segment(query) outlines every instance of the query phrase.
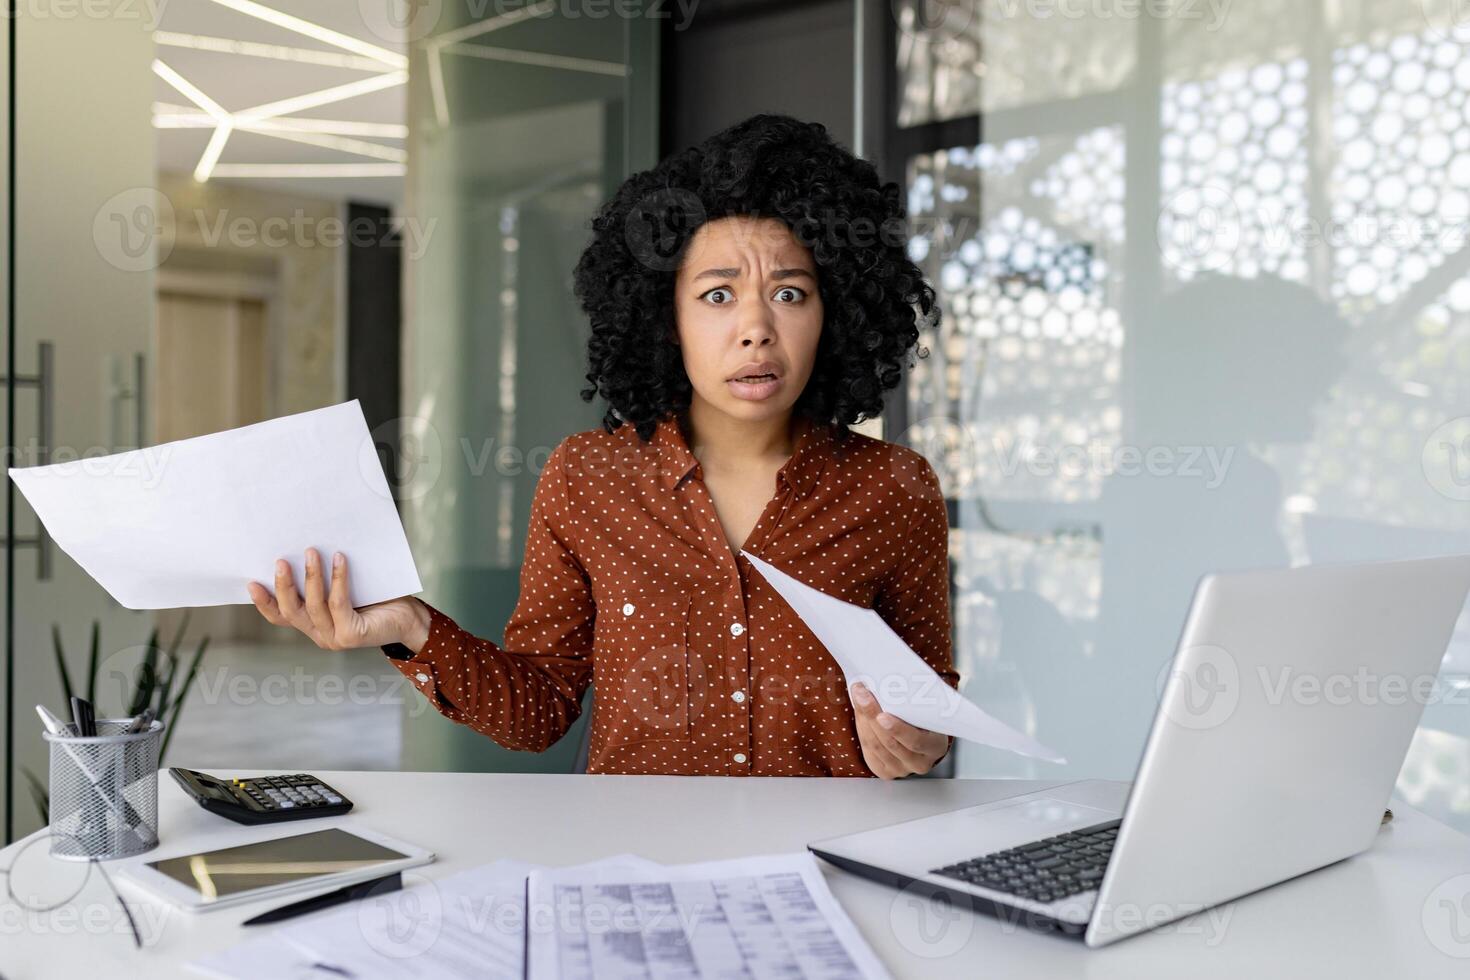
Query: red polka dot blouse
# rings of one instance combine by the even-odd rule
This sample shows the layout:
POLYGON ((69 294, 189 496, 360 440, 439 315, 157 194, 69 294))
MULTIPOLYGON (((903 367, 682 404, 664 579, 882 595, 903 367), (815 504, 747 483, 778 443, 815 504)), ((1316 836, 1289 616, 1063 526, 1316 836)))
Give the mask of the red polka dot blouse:
MULTIPOLYGON (((644 443, 631 425, 574 433, 555 446, 534 490, 518 600, 500 645, 470 634, 431 605, 428 640, 416 656, 398 644, 383 649, 438 711, 513 750, 543 751, 563 736, 578 716, 587 686, 594 686, 588 768, 592 773, 872 776, 864 762, 846 685, 837 663, 750 562, 730 549, 696 459, 672 416, 644 443)), ((833 427, 798 422, 799 439, 743 549, 829 595, 874 609, 949 685, 959 684, 952 658, 947 515, 939 481, 928 461, 916 451, 851 431, 840 441, 833 427)))

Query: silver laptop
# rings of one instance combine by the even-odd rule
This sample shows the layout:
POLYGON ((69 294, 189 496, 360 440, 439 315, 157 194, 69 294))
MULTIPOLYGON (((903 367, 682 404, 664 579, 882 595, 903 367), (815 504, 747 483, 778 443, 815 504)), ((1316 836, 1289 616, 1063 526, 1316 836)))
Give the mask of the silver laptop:
POLYGON ((1031 928, 1079 936, 1090 946, 1102 946, 1360 853, 1371 845, 1470 588, 1470 556, 1208 575, 1199 583, 1132 786, 1092 780, 809 844, 811 851, 840 867, 891 885, 950 896, 966 906, 1031 928))

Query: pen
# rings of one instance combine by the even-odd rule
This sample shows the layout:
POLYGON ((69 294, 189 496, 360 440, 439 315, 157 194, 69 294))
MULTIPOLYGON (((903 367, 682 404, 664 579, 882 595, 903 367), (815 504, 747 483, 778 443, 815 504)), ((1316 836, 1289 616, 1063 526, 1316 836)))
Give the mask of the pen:
POLYGON ((73 695, 70 700, 72 714, 78 735, 84 737, 92 737, 96 735, 95 720, 90 703, 85 699, 73 695))
POLYGON ((123 734, 132 734, 137 733, 147 728, 151 725, 155 712, 152 707, 146 709, 130 721, 129 725, 124 730, 123 734))
POLYGON ((75 735, 76 733, 68 723, 64 723, 43 705, 37 704, 35 708, 42 721, 44 727, 52 734, 65 735, 75 735))
POLYGON ((382 877, 345 886, 339 889, 298 901, 266 911, 246 920, 241 924, 247 926, 275 922, 374 894, 386 893, 399 890, 402 886, 401 872, 394 872, 382 877))

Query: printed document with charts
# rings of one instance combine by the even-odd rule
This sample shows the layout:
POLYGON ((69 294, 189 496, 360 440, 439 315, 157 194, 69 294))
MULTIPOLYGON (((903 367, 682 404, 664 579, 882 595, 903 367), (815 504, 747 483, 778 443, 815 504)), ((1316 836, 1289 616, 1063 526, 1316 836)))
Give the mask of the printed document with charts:
POLYGON ((742 553, 784 599, 838 663, 849 686, 862 680, 875 696, 883 710, 916 727, 945 734, 1051 762, 1065 764, 1065 759, 1053 750, 991 716, 950 686, 892 630, 875 610, 849 603, 813 588, 742 549, 742 553))
POLYGON ((623 867, 599 865, 532 871, 528 882, 528 979, 533 980, 590 980, 673 977, 823 978, 827 980, 874 980, 890 976, 831 893, 813 855, 803 852, 672 866, 623 867))
POLYGON ((346 976, 378 980, 512 978, 543 980, 626 980, 633 978, 821 978, 825 980, 884 980, 890 976, 832 895, 813 855, 805 852, 666 866, 627 854, 555 870, 506 859, 433 881, 406 874, 403 889, 313 914, 188 964, 195 972, 223 980, 245 980, 268 976, 346 976))

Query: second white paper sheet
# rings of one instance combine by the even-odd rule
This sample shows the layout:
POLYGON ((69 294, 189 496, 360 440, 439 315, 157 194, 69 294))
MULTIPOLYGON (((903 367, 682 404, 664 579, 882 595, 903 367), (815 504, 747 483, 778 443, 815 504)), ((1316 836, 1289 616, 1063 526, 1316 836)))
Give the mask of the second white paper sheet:
POLYGON ((56 543, 127 609, 152 609, 250 603, 247 580, 273 585, 275 558, 287 558, 299 589, 304 581, 304 550, 313 545, 323 554, 329 581, 331 553, 341 551, 349 558, 350 602, 358 607, 419 592, 422 588, 403 528, 360 406, 354 401, 202 436, 105 456, 8 471, 56 543))
POLYGON ((797 614, 838 663, 849 685, 862 681, 873 692, 883 710, 914 726, 1051 762, 1066 763, 1061 755, 991 716, 950 686, 892 630, 875 610, 852 604, 814 589, 743 549, 742 553, 797 614))

